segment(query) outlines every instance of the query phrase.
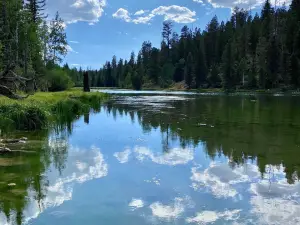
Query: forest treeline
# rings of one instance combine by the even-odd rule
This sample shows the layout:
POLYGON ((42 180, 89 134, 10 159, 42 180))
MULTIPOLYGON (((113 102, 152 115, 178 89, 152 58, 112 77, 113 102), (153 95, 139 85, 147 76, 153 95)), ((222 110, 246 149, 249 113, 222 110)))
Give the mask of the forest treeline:
MULTIPOLYGON (((241 88, 250 89, 269 89, 274 88, 295 89, 300 87, 300 0, 293 0, 290 6, 274 6, 267 0, 264 4, 260 14, 251 15, 249 11, 237 8, 233 10, 230 20, 219 22, 217 16, 213 17, 203 31, 197 28, 193 30, 185 26, 181 29, 181 33, 174 32, 172 22, 168 21, 163 22, 162 40, 160 49, 153 47, 150 41, 143 42, 141 50, 136 54, 132 52, 129 60, 118 59, 114 55, 111 61, 107 61, 101 70, 89 70, 91 85, 97 87, 116 87, 140 89, 144 87, 167 87, 176 82, 183 82, 187 88, 214 88, 235 89, 241 88)), ((82 79, 83 70, 72 69, 71 75, 75 83, 79 86, 82 79)), ((70 70, 67 64, 65 70, 70 70)))
POLYGON ((64 22, 57 13, 54 18, 50 18, 45 14, 46 0, 1 0, 0 3, 0 94, 6 95, 10 97, 17 97, 11 93, 21 90, 24 91, 33 91, 37 89, 46 90, 60 90, 72 85, 72 81, 65 71, 61 69, 59 65, 62 61, 62 59, 67 53, 68 48, 64 22))

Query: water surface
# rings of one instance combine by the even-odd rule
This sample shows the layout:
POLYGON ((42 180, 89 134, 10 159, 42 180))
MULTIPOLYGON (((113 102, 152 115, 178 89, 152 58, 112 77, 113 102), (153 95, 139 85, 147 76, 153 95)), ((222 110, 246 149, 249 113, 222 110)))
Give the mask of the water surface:
POLYGON ((53 130, 31 133, 15 133, 10 135, 18 137, 26 135, 29 139, 27 144, 14 147, 33 153, 19 152, 11 156, 0 156, 0 224, 63 225, 67 224, 78 225, 85 224, 94 225, 103 224, 107 225, 124 224, 136 225, 171 224, 300 224, 300 184, 298 180, 300 172, 300 97, 270 96, 244 97, 238 96, 200 96, 195 94, 154 92, 130 93, 118 92, 109 102, 102 106, 100 112, 92 112, 69 124, 53 130))

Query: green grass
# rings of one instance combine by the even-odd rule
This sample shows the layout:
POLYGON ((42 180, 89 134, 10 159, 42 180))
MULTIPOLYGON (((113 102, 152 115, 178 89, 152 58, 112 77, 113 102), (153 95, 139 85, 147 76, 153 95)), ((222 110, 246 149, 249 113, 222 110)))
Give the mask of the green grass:
POLYGON ((77 89, 73 89, 69 91, 51 93, 49 92, 38 92, 26 99, 22 100, 14 100, 1 96, 0 99, 0 129, 4 130, 8 129, 27 130, 36 130, 45 128, 53 123, 62 123, 65 121, 71 121, 80 115, 87 113, 92 109, 96 111, 100 109, 101 102, 108 98, 108 95, 96 92, 85 93, 77 89))

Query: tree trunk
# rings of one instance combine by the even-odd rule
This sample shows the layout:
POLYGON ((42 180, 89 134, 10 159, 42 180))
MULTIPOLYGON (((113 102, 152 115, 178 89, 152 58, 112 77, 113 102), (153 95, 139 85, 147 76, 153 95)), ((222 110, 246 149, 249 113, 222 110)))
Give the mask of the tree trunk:
POLYGON ((84 92, 90 92, 89 77, 88 72, 85 72, 84 75, 83 86, 84 84, 84 92))

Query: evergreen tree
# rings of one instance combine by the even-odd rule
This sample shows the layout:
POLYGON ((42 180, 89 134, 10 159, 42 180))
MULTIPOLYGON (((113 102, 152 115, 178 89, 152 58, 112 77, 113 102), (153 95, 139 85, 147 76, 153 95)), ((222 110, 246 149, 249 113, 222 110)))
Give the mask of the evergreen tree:
POLYGON ((168 51, 167 51, 168 53, 168 57, 169 55, 169 50, 171 46, 171 41, 172 29, 173 25, 171 21, 167 21, 163 22, 163 31, 162 33, 163 41, 165 41, 167 46, 168 51))
POLYGON ((265 37, 261 37, 258 43, 256 53, 256 63, 257 75, 258 87, 263 89, 266 88, 267 78, 268 71, 267 70, 267 48, 268 44, 265 37))
POLYGON ((184 80, 185 63, 185 60, 184 59, 180 59, 178 63, 176 65, 175 71, 173 76, 173 80, 176 82, 180 82, 184 80))
POLYGON ((27 2, 26 7, 30 10, 32 17, 32 21, 37 24, 38 20, 46 18, 45 14, 43 12, 45 9, 46 4, 46 0, 28 0, 28 4, 27 2))
POLYGON ((51 21, 50 25, 49 44, 49 50, 50 58, 53 63, 53 64, 62 62, 62 57, 66 55, 67 51, 67 45, 66 34, 64 31, 64 23, 62 19, 60 17, 58 12, 57 11, 55 18, 51 21))
POLYGON ((185 82, 189 89, 190 88, 193 86, 193 80, 195 76, 195 71, 193 57, 191 53, 191 51, 188 55, 185 67, 185 82))
POLYGON ((160 72, 160 63, 159 50, 156 48, 152 48, 150 59, 148 73, 150 79, 154 84, 158 84, 158 80, 160 72))
POLYGON ((113 56, 111 64, 112 68, 112 87, 116 87, 117 85, 117 60, 116 56, 113 56))
POLYGON ((124 72, 123 59, 120 59, 117 66, 117 70, 116 83, 118 87, 122 87, 122 85, 124 81, 124 72))
POLYGON ((222 67, 221 65, 222 73, 222 84, 225 90, 231 89, 233 87, 234 81, 235 72, 234 70, 234 66, 233 49, 233 45, 232 43, 228 43, 225 48, 222 59, 222 67))

